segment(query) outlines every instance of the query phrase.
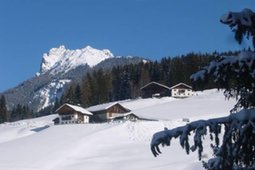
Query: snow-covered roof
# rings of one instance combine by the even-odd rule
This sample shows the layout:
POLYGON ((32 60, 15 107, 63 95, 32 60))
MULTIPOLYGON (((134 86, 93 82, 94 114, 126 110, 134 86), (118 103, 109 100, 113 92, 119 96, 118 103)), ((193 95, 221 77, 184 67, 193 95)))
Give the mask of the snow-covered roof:
POLYGON ((109 102, 111 103, 106 103, 93 106, 87 108, 85 108, 91 112, 102 111, 102 110, 106 110, 111 107, 117 104, 121 105, 122 107, 128 110, 130 110, 126 108, 119 103, 117 102, 109 102))
POLYGON ((121 114, 111 117, 111 119, 120 118, 130 115, 135 115, 133 116, 140 117, 135 114, 131 112, 127 113, 121 114))
POLYGON ((175 88, 182 85, 190 89, 192 89, 192 87, 184 83, 179 83, 179 84, 172 86, 171 89, 175 88))
POLYGON ((170 87, 164 85, 153 81, 149 83, 142 87, 140 88, 142 89, 152 84, 155 84, 162 87, 166 88, 170 90, 170 87))
POLYGON ((128 113, 120 114, 110 118, 113 120, 114 119, 122 118, 127 116, 132 115, 136 117, 140 120, 154 121, 158 121, 155 119, 148 118, 140 115, 138 115, 132 112, 130 112, 128 113))
POLYGON ((56 112, 57 112, 62 108, 65 106, 67 106, 78 112, 83 113, 81 114, 92 115, 94 114, 89 111, 79 106, 68 104, 66 103, 64 104, 57 109, 56 112))

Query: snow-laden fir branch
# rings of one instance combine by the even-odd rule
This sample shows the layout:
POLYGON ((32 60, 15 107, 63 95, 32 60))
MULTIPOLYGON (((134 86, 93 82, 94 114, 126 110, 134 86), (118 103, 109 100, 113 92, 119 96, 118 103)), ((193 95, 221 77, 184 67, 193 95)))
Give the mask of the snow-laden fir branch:
POLYGON ((223 15, 220 20, 223 24, 229 25, 229 26, 235 34, 235 38, 239 44, 241 44, 243 40, 243 37, 247 37, 249 40, 250 36, 252 39, 253 47, 255 47, 255 13, 250 9, 246 9, 248 8, 244 9, 240 12, 228 12, 228 13, 223 15))
POLYGON ((214 153, 215 157, 209 160, 208 163, 204 163, 204 166, 208 169, 222 169, 230 167, 233 168, 238 167, 242 167, 247 164, 250 167, 255 167, 253 164, 255 157, 255 109, 243 109, 242 111, 230 115, 225 117, 217 118, 206 120, 201 120, 195 121, 184 126, 175 128, 170 130, 164 130, 154 134, 151 143, 151 150, 154 156, 156 156, 161 153, 159 145, 165 146, 170 146, 172 138, 179 138, 181 147, 182 146, 186 151, 188 155, 190 151, 198 151, 200 160, 203 150, 203 138, 209 131, 211 140, 215 142, 212 145, 214 149, 214 153), (222 143, 219 148, 220 141, 218 136, 221 131, 222 124, 225 128, 225 131, 222 143), (190 136, 189 138, 191 132, 194 132, 193 143, 190 147, 190 136))
POLYGON ((255 75, 255 53, 250 51, 243 51, 237 56, 223 56, 212 62, 207 66, 203 68, 199 71, 190 77, 195 86, 197 85, 202 86, 210 80, 211 80, 216 84, 219 89, 224 89, 224 95, 228 98, 234 97, 238 100, 237 103, 232 111, 236 111, 241 108, 250 108, 255 106, 255 75))

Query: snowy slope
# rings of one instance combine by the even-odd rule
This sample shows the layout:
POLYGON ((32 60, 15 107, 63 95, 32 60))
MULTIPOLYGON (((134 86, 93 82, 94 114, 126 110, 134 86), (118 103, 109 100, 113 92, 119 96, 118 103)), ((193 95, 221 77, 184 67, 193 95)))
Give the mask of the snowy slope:
POLYGON ((225 115, 229 114, 229 112, 233 107, 235 103, 235 100, 231 99, 227 101, 221 92, 214 89, 198 93, 194 96, 184 99, 175 99, 171 97, 167 97, 162 99, 141 99, 137 101, 133 101, 121 103, 125 106, 130 109, 139 116, 146 118, 158 119, 163 120, 167 120, 187 118, 198 117, 203 117, 207 118, 213 115, 219 115, 217 114, 225 115))
MULTIPOLYGON (((140 99, 132 101, 122 101, 122 104, 131 109, 134 113, 155 118, 162 119, 159 121, 145 121, 117 123, 92 124, 72 125, 64 125, 52 126, 52 121, 56 115, 10 123, 0 124, 0 150, 2 154, 0 156, 0 169, 4 170, 98 170, 167 170, 171 169, 178 170, 202 170, 201 163, 197 159, 197 154, 193 153, 187 156, 178 144, 178 140, 173 140, 172 147, 168 147, 163 149, 164 154, 155 159, 150 151, 150 142, 151 138, 154 133, 163 129, 164 127, 171 128, 186 124, 181 120, 185 116, 194 120, 203 117, 215 116, 215 117, 227 114, 229 109, 234 105, 234 101, 226 101, 222 95, 214 90, 210 90, 188 99, 179 100, 170 98, 154 99, 140 99)), ((207 158, 211 152, 206 151, 203 157, 207 158)), ((206 145, 210 144, 207 141, 206 145)))
POLYGON ((86 65, 86 64, 92 67, 96 65, 102 61, 106 59, 114 57, 113 56, 113 55, 110 51, 106 49, 102 50, 95 49, 89 46, 86 47, 82 49, 71 50, 67 49, 63 45, 58 48, 52 48, 49 52, 44 54, 43 57, 39 74, 43 74, 49 71, 50 71, 51 74, 55 75, 59 73, 66 72, 77 67, 78 66, 82 65, 86 65))

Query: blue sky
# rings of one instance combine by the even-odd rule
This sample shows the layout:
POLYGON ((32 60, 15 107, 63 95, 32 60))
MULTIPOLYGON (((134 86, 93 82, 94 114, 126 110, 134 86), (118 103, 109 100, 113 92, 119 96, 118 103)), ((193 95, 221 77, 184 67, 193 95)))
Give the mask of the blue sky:
POLYGON ((228 27, 220 24, 219 20, 220 16, 228 11, 239 11, 245 8, 252 8, 255 4, 254 0, 162 0, 0 0, 0 76, 1 80, 0 87, 0 92, 15 86, 21 82, 33 76, 39 69, 43 53, 48 52, 51 48, 65 45, 69 49, 83 48, 88 45, 100 49, 108 49, 115 55, 126 55, 141 56, 155 60, 167 56, 174 56, 191 52, 211 52, 215 50, 220 51, 242 49, 244 45, 238 46, 233 39, 233 35, 228 27))

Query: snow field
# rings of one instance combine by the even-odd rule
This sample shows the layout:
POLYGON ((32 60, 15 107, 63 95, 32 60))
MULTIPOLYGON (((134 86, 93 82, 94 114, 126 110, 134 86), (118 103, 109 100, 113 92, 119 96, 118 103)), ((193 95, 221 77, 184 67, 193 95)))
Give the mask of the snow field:
MULTIPOLYGON (((150 142, 153 134, 166 128, 172 128, 184 125, 188 122, 182 120, 187 117, 191 121, 203 118, 216 117, 227 115, 229 110, 233 107, 235 101, 225 101, 222 93, 211 90, 199 94, 191 98, 183 99, 164 98, 160 99, 142 99, 123 101, 121 104, 131 109, 134 113, 146 118, 156 118, 160 121, 115 122, 111 123, 93 124, 58 125, 56 126, 52 125, 52 120, 58 115, 52 115, 35 119, 24 120, 0 125, 0 169, 3 170, 97 170, 165 170, 173 169, 178 170, 202 170, 202 163, 198 161, 198 156, 196 152, 189 155, 188 156, 179 144, 179 139, 172 139, 171 147, 167 147, 160 149, 164 153, 155 159, 150 150, 150 142)), ((211 156, 210 143, 206 138, 205 143, 205 151, 203 156, 204 160, 211 156)))

